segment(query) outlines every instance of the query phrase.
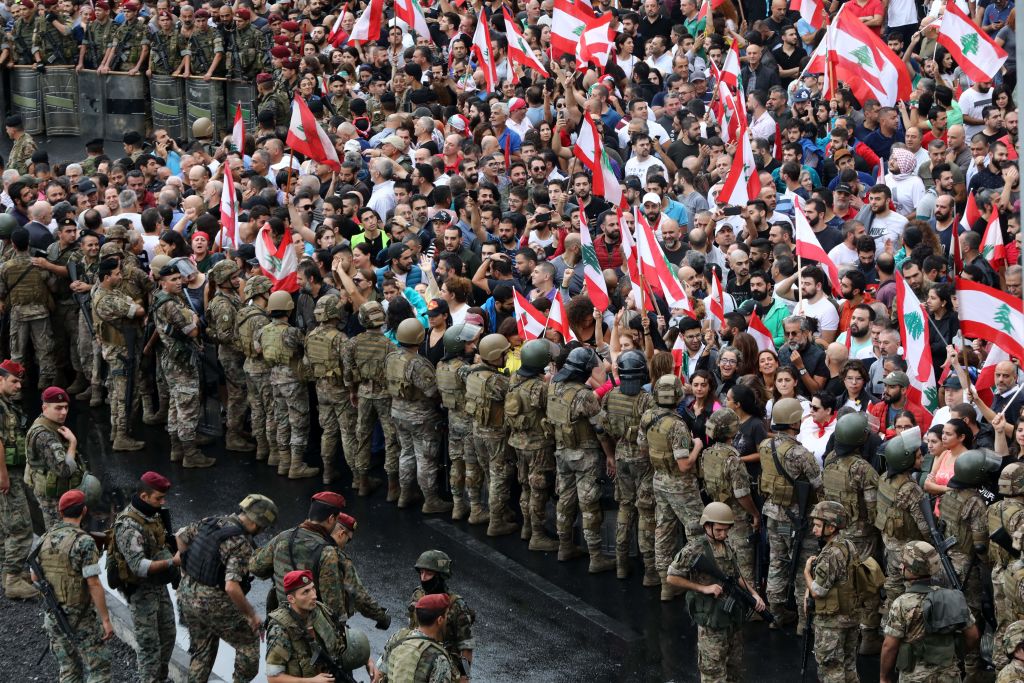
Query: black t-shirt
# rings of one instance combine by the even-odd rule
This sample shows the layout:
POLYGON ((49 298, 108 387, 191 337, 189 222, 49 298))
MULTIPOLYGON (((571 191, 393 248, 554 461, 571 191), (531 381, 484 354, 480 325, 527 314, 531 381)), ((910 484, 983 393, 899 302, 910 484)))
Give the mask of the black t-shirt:
MULTIPOLYGON (((741 456, 746 456, 756 451, 759 445, 769 434, 763 419, 752 416, 741 424, 733 440, 733 445, 739 452, 741 456)), ((748 472, 756 483, 761 473, 761 464, 754 462, 746 463, 748 472)))
POLYGON ((814 233, 826 254, 843 241, 843 236, 840 230, 826 224, 826 228, 819 232, 814 233))
POLYGON ((699 145, 687 143, 684 140, 680 139, 672 143, 665 152, 677 167, 681 167, 684 162, 687 158, 698 156, 699 152, 699 145))
MULTIPOLYGON (((798 45, 792 55, 788 55, 781 45, 772 51, 779 68, 783 70, 787 69, 800 68, 803 62, 806 57, 806 53, 798 45)), ((794 77, 780 77, 784 88, 796 78, 794 77)))
MULTIPOLYGON (((799 351, 805 368, 810 375, 827 379, 831 376, 825 361, 825 352, 816 343, 810 342, 806 349, 799 351)), ((790 359, 793 348, 788 344, 784 344, 779 351, 779 358, 781 365, 789 367, 795 367, 790 359)), ((803 383, 798 381, 798 391, 803 391, 803 383)))
POLYGON ((687 246, 683 243, 681 241, 678 250, 672 251, 663 245, 662 248, 665 255, 669 262, 678 267, 681 265, 688 251, 687 246))

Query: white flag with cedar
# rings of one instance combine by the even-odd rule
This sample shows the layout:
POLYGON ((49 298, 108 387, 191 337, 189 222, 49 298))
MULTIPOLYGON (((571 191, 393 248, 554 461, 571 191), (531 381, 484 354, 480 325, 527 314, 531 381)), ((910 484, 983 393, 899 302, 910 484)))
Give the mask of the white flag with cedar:
POLYGON ((1015 297, 1003 291, 961 278, 956 278, 956 286, 961 330, 965 338, 987 340, 995 343, 1007 353, 1024 361, 1024 304, 1020 297, 1015 297))
POLYGON ((903 347, 903 356, 907 362, 910 382, 909 397, 918 402, 928 410, 933 412, 938 406, 937 389, 930 347, 930 333, 927 313, 902 275, 898 271, 895 275, 897 282, 896 296, 897 306, 897 317, 900 322, 900 330, 903 347))
POLYGON ((954 3, 947 3, 939 28, 937 42, 949 51, 954 60, 972 81, 991 81, 1001 70, 1008 57, 1007 52, 983 31, 954 3))
POLYGON ((594 307, 603 312, 607 309, 610 303, 607 287, 591 238, 585 215, 581 209, 580 235, 582 262, 584 270, 584 288, 594 307))

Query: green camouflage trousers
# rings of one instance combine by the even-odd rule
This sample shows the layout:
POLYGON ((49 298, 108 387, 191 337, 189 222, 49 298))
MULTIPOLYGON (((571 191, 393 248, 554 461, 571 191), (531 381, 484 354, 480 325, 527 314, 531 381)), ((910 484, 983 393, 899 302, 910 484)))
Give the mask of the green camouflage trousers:
POLYGON ((465 496, 466 488, 466 455, 468 451, 474 459, 475 453, 472 442, 472 421, 466 414, 449 411, 448 416, 448 436, 449 458, 451 465, 449 476, 449 482, 454 500, 460 500, 465 496))
POLYGON ((511 485, 517 474, 517 468, 514 451, 507 444, 507 440, 504 436, 496 439, 479 437, 474 439, 475 446, 479 449, 486 449, 488 453, 488 505, 491 521, 504 521, 510 517, 511 485))
POLYGON ((242 366, 244 358, 239 352, 221 347, 218 350, 218 359, 224 371, 226 382, 226 425, 228 432, 236 433, 242 431, 247 404, 246 399, 246 375, 242 366))
POLYGON ((58 302, 56 309, 51 315, 51 324, 53 328, 55 357, 59 367, 66 368, 69 363, 74 370, 79 371, 81 367, 76 341, 79 306, 72 300, 71 302, 58 302))
POLYGON ((26 367, 31 365, 30 359, 26 359, 27 350, 30 343, 35 353, 35 360, 39 368, 38 388, 44 389, 54 384, 57 366, 54 355, 53 329, 49 317, 27 321, 18 321, 12 314, 10 326, 10 338, 11 360, 26 367))
POLYGON ((558 496, 556 526, 560 540, 570 537, 578 509, 582 515, 583 536, 588 548, 596 552, 600 547, 603 516, 600 506, 601 489, 598 483, 599 463, 602 456, 600 450, 589 451, 574 449, 563 449, 556 451, 556 484, 558 496))
POLYGON ((64 608, 68 618, 75 631, 77 643, 70 641, 60 629, 49 612, 44 615, 44 629, 49 639, 51 647, 59 669, 58 683, 109 683, 111 679, 111 666, 108 648, 102 639, 102 628, 99 618, 90 602, 87 606, 75 608, 64 608))
POLYGON ((434 424, 426 424, 392 417, 400 445, 398 460, 399 482, 402 490, 409 490, 416 481, 425 496, 437 496, 438 486, 439 454, 440 443, 434 424))
POLYGON ((348 391, 331 380, 323 379, 316 383, 318 406, 318 420, 322 430, 321 443, 321 455, 325 466, 332 465, 339 443, 342 447, 345 459, 350 468, 355 472, 355 440, 357 415, 356 408, 351 403, 348 391))
POLYGON ((356 430, 356 464, 353 468, 354 473, 364 474, 369 470, 371 457, 370 446, 372 432, 378 420, 382 428, 385 442, 385 471, 390 475, 398 475, 398 443, 396 430, 391 415, 391 398, 371 398, 360 396, 358 400, 356 430))
POLYGON ((176 633, 174 612, 167 587, 162 586, 142 586, 135 591, 129 600, 129 607, 133 620, 133 628, 138 647, 137 658, 140 678, 143 683, 164 683, 168 677, 169 662, 174 648, 176 633))
MULTIPOLYGON (((881 550, 881 536, 876 532, 865 536, 855 536, 849 535, 845 536, 855 547, 861 559, 874 558, 884 566, 884 560, 881 550)), ((861 618, 861 626, 862 630, 878 631, 881 620, 881 597, 879 593, 870 603, 865 605, 861 618)))
POLYGON ((716 629, 698 625, 697 634, 697 654, 701 683, 732 683, 743 680, 743 636, 739 629, 716 629))
POLYGON ((99 384, 100 380, 98 372, 99 346, 94 337, 89 331, 85 316, 79 314, 77 322, 76 348, 79 365, 76 369, 82 372, 87 380, 92 384, 99 384))
MULTIPOLYGON (((792 534, 793 528, 789 520, 781 521, 770 518, 766 518, 770 555, 766 594, 770 604, 776 605, 786 603, 789 585, 790 563, 794 553, 792 534)), ((811 533, 807 533, 798 551, 795 592, 799 619, 804 620, 804 607, 802 598, 807 588, 803 571, 808 557, 817 554, 818 548, 817 540, 811 533)))
POLYGON ((554 453, 551 445, 541 449, 516 449, 517 468, 518 480, 521 487, 520 507, 523 514, 534 533, 543 534, 546 518, 546 507, 551 491, 550 475, 555 471, 554 453))
POLYGON ((24 570, 26 560, 31 550, 33 534, 30 512, 26 496, 25 486, 22 480, 23 474, 22 468, 9 469, 10 487, 6 494, 0 494, 0 538, 3 544, 2 574, 7 575, 21 574, 24 570))
POLYGON ((170 433, 175 433, 180 441, 184 443, 195 442, 200 410, 200 385, 198 373, 194 370, 188 369, 175 365, 171 365, 165 362, 163 368, 169 390, 168 415, 167 428, 170 433))
POLYGON ((628 547, 630 533, 634 524, 637 524, 637 540, 640 551, 645 560, 649 557, 653 559, 655 531, 655 503, 653 487, 653 470, 649 460, 645 459, 626 460, 616 458, 615 499, 619 503, 616 530, 616 542, 617 552, 621 552, 628 547))
MULTIPOLYGON (((132 424, 132 416, 137 414, 140 403, 140 381, 141 375, 139 371, 140 361, 136 361, 134 387, 130 411, 127 407, 128 370, 125 358, 126 349, 113 346, 107 346, 103 355, 108 365, 106 384, 110 408, 111 434, 127 434, 132 424)), ((199 402, 193 394, 192 401, 199 402)), ((195 386, 198 392, 198 381, 195 386)))
POLYGON ((655 516, 656 525, 654 535, 655 566, 660 573, 666 571, 679 547, 679 537, 680 529, 684 531, 687 539, 697 538, 701 533, 699 521, 704 506, 698 490, 684 492, 663 489, 655 480, 654 495, 656 505, 655 516))
POLYGON ((308 442, 309 418, 309 402, 307 389, 304 383, 276 377, 272 370, 270 382, 273 394, 277 426, 276 445, 281 453, 289 452, 292 447, 305 447, 308 442))
POLYGON ((257 675, 259 669, 260 639, 224 592, 195 584, 186 578, 182 583, 177 595, 181 619, 188 629, 190 644, 189 650, 190 660, 188 679, 190 683, 204 682, 208 680, 219 649, 219 641, 223 640, 235 649, 234 683, 249 682, 257 675))
POLYGON ((884 628, 893 601, 905 592, 907 585, 903 577, 902 566, 902 552, 905 542, 883 535, 885 567, 885 580, 883 585, 885 597, 882 607, 882 625, 884 628))
POLYGON ((465 467, 465 485, 466 495, 471 505, 482 505, 483 499, 483 492, 487 484, 490 473, 490 460, 493 452, 504 445, 500 432, 493 431, 483 431, 474 424, 472 431, 472 435, 465 440, 469 444, 463 448, 465 467))
POLYGON ((856 667, 859 630, 858 626, 848 627, 832 627, 814 623, 814 653, 817 664, 818 678, 822 683, 859 683, 856 667))
POLYGON ((257 442, 257 459, 265 460, 272 445, 276 450, 277 444, 277 422, 272 389, 269 381, 270 373, 248 373, 246 377, 247 387, 247 397, 251 413, 251 419, 253 435, 257 442))
POLYGON ((61 521, 63 517, 59 514, 58 505, 59 499, 48 499, 35 495, 41 511, 45 529, 48 530, 61 521))
POLYGON ((749 541, 754 529, 748 520, 747 514, 744 510, 742 514, 734 514, 735 523, 729 530, 726 541, 736 554, 741 576, 747 581, 749 586, 754 586, 755 570, 755 546, 749 541))

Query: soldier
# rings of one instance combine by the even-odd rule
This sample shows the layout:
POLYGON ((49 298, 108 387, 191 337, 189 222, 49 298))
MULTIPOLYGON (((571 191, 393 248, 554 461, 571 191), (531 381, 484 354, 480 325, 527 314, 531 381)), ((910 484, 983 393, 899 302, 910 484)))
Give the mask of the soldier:
MULTIPOLYGON (((735 553, 727 541, 729 529, 735 521, 730 506, 720 502, 712 502, 704 507, 698 525, 704 530, 702 535, 688 535, 686 544, 676 555, 667 569, 667 581, 671 586, 686 592, 687 611, 698 627, 697 638, 698 667, 702 681, 738 681, 742 679, 743 641, 742 626, 746 618, 745 610, 739 602, 726 600, 729 596, 715 578, 696 569, 694 565, 702 556, 716 566, 720 572, 733 579, 754 598, 756 612, 765 611, 765 603, 740 573, 735 553)), ((658 383, 667 378, 663 376, 658 383)))
POLYGON ((283 581, 284 592, 288 595, 286 604, 268 614, 267 630, 266 672, 269 683, 283 683, 297 680, 312 681, 332 681, 330 665, 349 672, 365 665, 372 674, 376 667, 371 666, 369 642, 361 632, 338 628, 329 609, 317 599, 318 595, 312 572, 308 570, 295 570, 285 575, 283 581))
POLYGON ((257 461, 266 461, 269 466, 276 467, 279 463, 279 452, 277 448, 277 423, 272 390, 269 380, 269 368, 254 345, 256 332, 271 321, 266 309, 272 282, 266 276, 259 275, 246 279, 243 294, 248 303, 236 313, 237 341, 244 356, 243 369, 246 379, 248 401, 251 413, 250 417, 257 445, 257 461))
POLYGON ((289 108, 287 96, 275 87, 274 78, 269 72, 258 73, 255 80, 257 88, 256 107, 257 113, 268 109, 275 112, 275 121, 280 122, 287 121, 289 116, 289 108))
POLYGON ((277 291, 270 294, 267 309, 272 321, 255 332, 253 347, 270 366, 270 382, 273 393, 277 425, 276 446, 279 453, 278 474, 293 479, 307 478, 317 476, 321 470, 306 465, 303 460, 308 440, 309 416, 308 392, 304 381, 303 350, 303 335, 301 331, 289 325, 288 318, 295 304, 287 291, 277 291))
POLYGON ((182 621, 189 630, 191 660, 187 680, 203 683, 209 678, 221 638, 235 649, 234 681, 249 681, 257 675, 262 622, 245 596, 251 584, 249 564, 255 551, 255 544, 252 537, 273 525, 278 518, 278 509, 273 500, 258 494, 249 494, 242 500, 237 513, 219 517, 208 517, 178 530, 177 539, 184 575, 177 596, 182 621))
MULTIPOLYGON (((762 470, 760 489, 765 498, 761 513, 766 517, 770 552, 769 572, 767 582, 767 596, 773 614, 783 615, 783 621, 792 621, 793 614, 784 608, 790 589, 797 596, 803 595, 806 589, 803 572, 799 571, 816 549, 815 539, 808 534, 804 535, 802 543, 796 548, 794 529, 806 523, 807 507, 801 510, 798 487, 809 487, 814 494, 820 494, 822 487, 820 466, 814 455, 795 439, 803 416, 802 408, 796 399, 781 399, 774 404, 772 411, 772 429, 775 433, 760 444, 758 448, 762 470), (791 576, 795 576, 795 585, 791 585, 791 576)), ((797 604, 799 623, 797 629, 802 634, 804 602, 798 599, 797 604)), ((778 628, 782 625, 777 622, 772 627, 778 628)), ((808 508, 811 502, 808 494, 808 508)))
POLYGON ((73 396, 78 400, 90 400, 93 385, 100 382, 95 356, 100 352, 95 342, 91 300, 92 286, 96 284, 99 262, 100 236, 92 231, 83 231, 78 239, 79 249, 72 251, 67 265, 69 282, 68 287, 71 293, 75 317, 73 357, 78 375, 72 386, 68 387, 70 393, 79 392, 73 396))
POLYGON ((891 683, 893 668, 899 670, 899 680, 903 682, 934 681, 960 681, 957 652, 963 647, 977 658, 979 635, 974 619, 962 593, 952 589, 941 588, 932 582, 940 571, 938 554, 933 546, 923 541, 913 541, 905 545, 901 554, 900 574, 909 585, 906 592, 895 599, 887 616, 880 665, 880 683, 891 683))
MULTIPOLYGON (((76 71, 80 72, 83 68, 93 70, 99 68, 103 62, 107 48, 111 42, 113 31, 116 27, 115 23, 110 20, 110 12, 109 3, 105 0, 98 0, 93 6, 93 13, 94 17, 85 27, 84 37, 79 52, 76 71)), ((92 168, 87 169, 83 163, 83 175, 91 175, 92 168)))
POLYGON ((171 483, 165 476, 149 471, 142 475, 131 501, 117 517, 113 526, 113 542, 107 561, 112 562, 132 616, 134 633, 138 644, 137 651, 138 669, 143 683, 162 683, 167 680, 170 659, 174 649, 176 633, 174 610, 167 588, 168 583, 177 586, 180 575, 179 568, 181 560, 170 526, 170 518, 164 506, 171 483))
MULTIPOLYGON (((74 341, 77 330, 78 304, 72 296, 67 266, 74 254, 78 249, 78 227, 76 221, 69 216, 58 221, 57 239, 47 247, 45 257, 40 256, 32 257, 32 264, 50 273, 54 302, 54 309, 51 313, 51 325, 54 335, 55 358, 60 376, 69 375, 68 361, 72 359, 74 370, 78 369, 76 345, 74 341)), ((76 381, 74 388, 68 387, 69 394, 74 394, 84 389, 86 385, 76 381)))
POLYGON ((168 10, 160 10, 157 19, 157 29, 150 37, 151 46, 148 67, 146 73, 147 77, 154 75, 171 75, 180 71, 183 60, 181 53, 183 39, 180 33, 174 29, 174 16, 168 10))
MULTIPOLYGON (((140 378, 138 341, 131 347, 127 339, 141 339, 141 321, 146 315, 146 309, 118 290, 122 281, 121 266, 117 258, 107 258, 100 262, 97 272, 98 284, 95 288, 92 301, 92 311, 96 335, 100 343, 102 356, 108 367, 107 388, 110 403, 111 429, 114 450, 125 451, 140 451, 146 444, 130 437, 132 405, 136 396, 128 397, 129 372, 133 373, 132 381, 137 387, 140 378)), ((172 462, 175 454, 172 450, 172 462)))
POLYGON ((42 413, 33 423, 26 436, 27 466, 33 491, 43 514, 44 524, 48 529, 59 522, 58 505, 59 498, 66 492, 81 485, 86 468, 77 451, 77 439, 73 432, 65 425, 70 401, 66 392, 58 387, 47 387, 42 393, 42 413))
MULTIPOLYGON (((160 337, 154 326, 148 324, 144 329, 149 338, 143 338, 142 357, 141 361, 142 375, 140 383, 141 400, 143 411, 143 423, 147 425, 166 425, 170 391, 158 361, 156 352, 160 337)), ((172 260, 165 254, 156 254, 149 263, 150 278, 146 286, 159 288, 159 272, 172 260)), ((122 260, 122 286, 117 289, 126 294, 132 288, 124 286, 127 281, 125 277, 126 272, 142 273, 141 269, 135 269, 122 260)), ((147 295, 144 299, 148 302, 151 297, 147 295)))
POLYGON ((193 75, 203 77, 206 81, 215 76, 222 77, 224 73, 223 61, 224 57, 224 44, 219 32, 209 26, 208 21, 210 17, 209 11, 205 9, 195 10, 195 21, 192 30, 182 28, 182 37, 187 39, 187 52, 182 50, 182 56, 185 64, 183 77, 187 78, 193 75))
POLYGON ((998 651, 1004 657, 1010 660, 999 673, 995 683, 1017 683, 1024 679, 1024 621, 1016 621, 1008 626, 1003 635, 1002 639, 994 641, 1002 646, 998 651))
MULTIPOLYGON (((32 48, 36 20, 34 4, 29 0, 11 4, 10 11, 15 18, 13 28, 7 35, 3 47, 3 58, 0 62, 7 63, 9 59, 13 65, 31 65, 34 61, 34 56, 32 48)), ((12 154, 11 168, 15 168, 21 173, 27 173, 27 162, 24 167, 15 165, 12 154)), ((30 151, 25 158, 26 163, 31 155, 30 151)), ((16 116, 20 122, 20 115, 13 115, 8 121, 16 116)))
POLYGON ((637 444, 641 415, 655 406, 651 394, 643 390, 643 385, 650 381, 645 357, 641 351, 631 350, 623 353, 616 359, 620 384, 602 398, 603 415, 601 425, 604 431, 615 443, 615 499, 619 503, 616 530, 616 577, 623 580, 629 576, 629 542, 633 525, 637 524, 637 541, 645 565, 644 586, 660 585, 654 554, 655 506, 653 487, 653 472, 648 455, 637 444))
POLYGON ((696 455, 692 438, 688 428, 676 410, 683 397, 683 387, 679 378, 669 375, 660 377, 652 388, 655 405, 641 417, 638 444, 646 449, 654 472, 653 489, 656 506, 655 548, 655 565, 662 583, 661 601, 671 601, 678 593, 667 579, 668 566, 676 549, 680 526, 684 527, 688 541, 699 537, 701 526, 699 522, 702 510, 697 479, 693 470, 696 465, 696 455))
POLYGON ((399 470, 400 495, 397 507, 404 508, 412 504, 417 481, 425 499, 422 510, 423 514, 446 513, 452 509, 452 503, 441 499, 438 490, 439 439, 437 429, 442 419, 437 403, 438 391, 434 368, 428 360, 417 352, 425 336, 425 330, 417 317, 402 320, 395 333, 400 349, 392 352, 385 359, 385 373, 388 389, 391 396, 392 417, 400 443, 399 470))
MULTIPOLYGON (((866 414, 858 412, 845 415, 838 419, 835 430, 835 450, 825 455, 822 479, 824 499, 842 503, 849 515, 849 521, 841 534, 854 544, 861 561, 880 556, 880 538, 874 523, 877 514, 878 474, 870 464, 859 455, 867 439, 869 427, 866 414)), ((863 616, 859 655, 877 655, 881 648, 880 619, 879 604, 866 609, 863 616)))
POLYGON ((439 550, 428 550, 421 554, 414 566, 420 577, 420 586, 413 593, 408 604, 409 608, 409 627, 414 629, 420 626, 419 616, 416 607, 422 598, 429 595, 445 595, 449 602, 446 623, 436 639, 442 643, 464 679, 469 679, 475 645, 472 633, 472 626, 475 621, 475 613, 460 595, 448 589, 447 583, 452 577, 452 561, 447 554, 439 550))
POLYGON ((218 358, 223 369, 226 382, 226 393, 227 405, 225 445, 226 450, 247 452, 255 449, 256 445, 244 431, 246 377, 243 367, 244 359, 237 340, 237 314, 243 303, 238 293, 241 282, 238 266, 234 260, 224 260, 215 264, 208 274, 217 287, 217 292, 210 301, 207 310, 207 335, 218 344, 218 358))
MULTIPOLYGON (((460 668, 441 642, 451 627, 451 599, 445 594, 424 595, 412 606, 417 627, 397 632, 386 644, 384 653, 378 663, 380 673, 389 681, 428 681, 432 683, 456 682, 460 680, 460 668)), ((468 672, 461 680, 468 678, 468 672)))
POLYGON ((25 132, 23 117, 19 114, 11 114, 5 121, 6 134, 12 140, 13 144, 7 166, 16 170, 24 175, 28 173, 32 156, 36 151, 37 147, 31 135, 25 132))
POLYGON ((314 317, 319 324, 305 338, 305 359, 316 385, 319 421, 322 431, 320 450, 323 463, 323 484, 330 484, 338 477, 334 464, 336 452, 340 442, 347 459, 354 461, 354 437, 356 421, 356 411, 349 398, 348 389, 344 383, 342 364, 343 347, 346 338, 339 328, 342 313, 339 295, 330 293, 317 300, 314 310, 314 317))
POLYGON ((545 530, 546 508, 551 486, 550 479, 554 473, 554 442, 551 427, 546 418, 546 410, 548 399, 546 369, 551 360, 551 344, 545 339, 536 339, 524 343, 520 351, 520 367, 510 382, 505 401, 505 421, 509 429, 508 445, 515 449, 518 467, 518 477, 521 488, 520 506, 524 519, 521 539, 529 541, 529 550, 541 552, 558 551, 558 541, 548 536, 545 530))
MULTIPOLYGON (((443 338, 445 355, 437 365, 435 373, 443 407, 447 410, 448 442, 448 454, 451 465, 449 481, 453 499, 452 520, 463 520, 470 511, 465 494, 466 472, 465 454, 472 450, 472 417, 465 411, 465 383, 459 372, 461 368, 471 364, 481 330, 479 326, 468 323, 461 323, 446 329, 443 338)), ((510 445, 514 445, 510 436, 510 445)))
POLYGON ((701 451, 698 467, 698 476, 704 483, 707 494, 711 500, 726 503, 733 512, 734 522, 728 533, 727 542, 736 554, 741 574, 749 585, 755 585, 754 549, 750 540, 752 534, 759 532, 762 524, 761 514, 753 500, 749 473, 732 443, 739 426, 739 419, 735 412, 728 408, 720 408, 711 415, 706 424, 706 433, 711 445, 701 451))
POLYGON ((251 25, 252 14, 249 9, 242 7, 235 11, 234 16, 235 28, 229 35, 226 45, 228 56, 228 72, 230 77, 252 82, 258 73, 269 66, 266 56, 266 45, 262 32, 251 25))
POLYGON ((27 364, 26 351, 30 340, 34 350, 39 368, 38 385, 40 389, 54 383, 56 364, 53 353, 53 333, 49 315, 55 306, 51 291, 53 278, 46 270, 34 264, 29 254, 29 234, 23 227, 12 231, 11 241, 16 253, 10 260, 0 266, 0 312, 9 315, 11 360, 23 365, 27 364))
POLYGON ((19 227, 18 220, 16 217, 8 213, 0 213, 0 264, 7 262, 16 252, 11 243, 11 238, 13 231, 19 227))
MULTIPOLYGON (((992 561, 992 573, 993 599, 998 627, 995 636, 995 643, 999 643, 1009 623, 1015 620, 1009 612, 1009 603, 1004 591, 1003 576, 1013 559, 1012 536, 1024 527, 1024 463, 1011 463, 1002 470, 998 482, 998 493, 1005 497, 989 506, 987 512, 989 539, 989 555, 992 561)), ((1005 656, 1014 657, 1012 652, 1006 656, 1000 648, 994 648, 994 663, 998 668, 1006 663, 1005 656)))
POLYGON ((99 551, 93 538, 80 527, 87 510, 85 493, 77 489, 64 492, 54 506, 60 517, 41 538, 31 557, 38 556, 38 566, 43 575, 33 572, 33 581, 48 581, 72 629, 71 633, 64 632, 53 613, 48 610, 44 618, 44 627, 59 668, 59 681, 87 680, 91 683, 102 683, 111 681, 111 664, 105 642, 113 636, 113 629, 106 606, 104 589, 100 581, 99 551))
POLYGON ((169 386, 168 428, 171 444, 171 462, 181 462, 185 468, 203 468, 212 466, 217 460, 203 455, 196 442, 200 387, 198 365, 198 345, 196 341, 200 333, 198 316, 185 301, 182 294, 181 272, 173 265, 166 265, 159 271, 160 289, 153 302, 152 316, 161 343, 160 368, 169 386))
POLYGON ((387 502, 397 502, 400 491, 398 476, 397 436, 391 414, 391 400, 386 388, 384 359, 395 348, 382 331, 386 315, 380 304, 374 301, 369 301, 359 306, 358 321, 366 330, 348 341, 344 347, 343 376, 350 392, 350 400, 357 408, 354 478, 358 485, 358 494, 362 496, 369 495, 375 487, 368 476, 370 464, 370 438, 375 425, 379 421, 385 439, 385 469, 388 476, 387 502))
POLYGON ((25 561, 31 549, 33 537, 32 523, 23 479, 26 462, 26 449, 25 438, 26 420, 19 402, 14 398, 20 394, 24 370, 20 365, 5 359, 0 365, 0 445, 4 454, 0 461, 0 536, 3 540, 3 589, 8 599, 30 599, 38 596, 38 592, 25 580, 24 571, 25 561))
POLYGON ((840 533, 848 526, 849 518, 845 507, 839 502, 825 500, 816 504, 810 515, 813 535, 824 545, 817 554, 808 558, 802 569, 807 590, 805 597, 805 610, 810 608, 806 601, 813 601, 815 612, 815 656, 818 667, 818 678, 825 683, 843 683, 849 680, 856 680, 856 662, 860 611, 855 581, 856 566, 859 562, 859 552, 853 543, 840 533))
POLYGON ((68 65, 75 64, 78 56, 78 42, 73 33, 73 22, 71 18, 57 13, 57 0, 44 0, 45 13, 37 18, 33 38, 32 47, 35 63, 37 68, 53 65, 68 65))
POLYGON ((113 30, 103 63, 97 69, 102 76, 112 71, 126 72, 130 75, 135 75, 141 72, 147 61, 149 49, 148 25, 139 20, 140 3, 136 0, 129 0, 122 5, 124 22, 113 30))

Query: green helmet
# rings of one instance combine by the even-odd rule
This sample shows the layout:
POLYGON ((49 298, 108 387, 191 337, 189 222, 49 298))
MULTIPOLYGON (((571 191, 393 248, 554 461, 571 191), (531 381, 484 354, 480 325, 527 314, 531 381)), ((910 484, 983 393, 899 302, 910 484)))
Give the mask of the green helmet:
POLYGON ((520 351, 521 367, 526 367, 539 372, 544 370, 551 361, 551 345, 546 339, 535 339, 525 342, 520 351))
POLYGON ((715 411, 708 419, 706 423, 706 433, 711 439, 722 442, 728 441, 732 439, 738 431, 739 421, 737 414, 731 409, 726 407, 715 411))
POLYGON ((653 389, 653 394, 655 402, 658 406, 673 408, 677 407, 684 395, 683 385, 680 379, 674 375, 662 375, 655 383, 653 389))
POLYGON ((794 426, 799 425, 803 417, 803 409, 799 401, 793 398, 783 398, 774 403, 771 416, 773 424, 783 426, 794 426))
POLYGON ((443 341, 445 354, 449 356, 458 356, 465 354, 465 344, 475 339, 481 330, 480 326, 468 323, 459 323, 447 329, 443 336, 443 341))
POLYGON ((936 575, 939 571, 940 563, 938 553, 932 545, 923 541, 911 541, 904 546, 902 554, 902 562, 905 570, 919 577, 927 577, 936 575))
POLYGON ((377 329, 383 326, 386 320, 386 316, 383 308, 379 302, 373 301, 367 301, 359 308, 358 315, 358 320, 363 327, 369 329, 377 329))
POLYGON ((294 302, 290 294, 282 290, 272 292, 269 298, 267 309, 271 312, 288 312, 294 310, 294 302))
POLYGON ((1018 620, 1009 625, 1003 635, 1002 646, 1005 654, 1012 659, 1017 649, 1024 641, 1024 620, 1018 620))
POLYGON ((860 447, 866 442, 869 431, 869 426, 866 414, 861 412, 856 412, 845 415, 838 419, 835 429, 835 445, 855 448, 860 447))
POLYGON ((267 277, 262 275, 256 275, 246 280, 243 292, 246 299, 249 300, 257 296, 264 295, 271 291, 273 285, 271 280, 267 277))
POLYGON ((346 648, 342 654, 340 663, 343 670, 352 671, 364 667, 372 651, 366 633, 346 623, 344 628, 346 648))
POLYGON ((276 522, 278 515, 278 509, 275 503, 267 497, 260 494, 249 494, 243 499, 239 505, 242 512, 261 529, 265 529, 271 526, 276 522))
POLYGON ((13 215, 6 213, 0 213, 0 239, 9 239, 14 230, 19 227, 17 220, 13 215))
POLYGON ((707 523, 715 523, 731 525, 735 524, 735 518, 732 509, 725 503, 716 501, 712 502, 705 506, 700 519, 700 525, 702 526, 707 523))
POLYGON ((1000 474, 998 482, 998 492, 1005 496, 1018 496, 1024 494, 1024 464, 1015 462, 1008 465, 1004 468, 1000 474))
POLYGON ((108 240, 100 247, 99 254, 100 259, 103 259, 116 256, 119 257, 123 255, 123 246, 118 242, 108 240))
POLYGON ((440 575, 446 579, 451 578, 452 570, 451 572, 452 561, 450 557, 442 551, 438 550, 427 550, 421 554, 414 565, 415 570, 428 570, 440 575))
POLYGON ((127 241, 128 237, 128 231, 123 225, 115 224, 107 228, 106 228, 104 233, 105 241, 127 241))
POLYGON ((991 476, 999 472, 1002 460, 994 451, 985 448, 968 450, 954 460, 954 474, 950 482, 950 488, 969 488, 979 486, 989 480, 991 476))
POLYGON ((341 318, 340 303, 340 297, 336 294, 328 294, 319 299, 314 308, 314 317, 316 321, 321 323, 341 318))
POLYGON ((820 519, 825 522, 833 525, 838 529, 845 529, 849 521, 849 516, 845 507, 840 502, 826 500, 816 504, 809 516, 812 519, 820 519))
POLYGON ((217 263, 210 269, 209 274, 217 285, 224 285, 229 284, 232 278, 239 272, 239 268, 237 264, 234 260, 224 260, 217 263))
POLYGON ((405 346, 418 346, 423 340, 425 336, 425 330, 422 324, 416 317, 404 319, 398 326, 396 332, 396 338, 399 344, 405 346))
POLYGON ((912 468, 920 451, 921 439, 919 428, 915 427, 893 437, 886 445, 884 453, 888 472, 894 474, 906 471, 912 468))
POLYGON ((482 359, 490 363, 495 363, 499 362, 502 356, 511 346, 508 340, 504 335, 493 333, 485 336, 479 343, 479 354, 482 359))
POLYGON ((90 473, 85 473, 82 478, 81 482, 77 488, 85 494, 87 507, 97 509, 100 504, 103 490, 103 487, 99 479, 90 473))

